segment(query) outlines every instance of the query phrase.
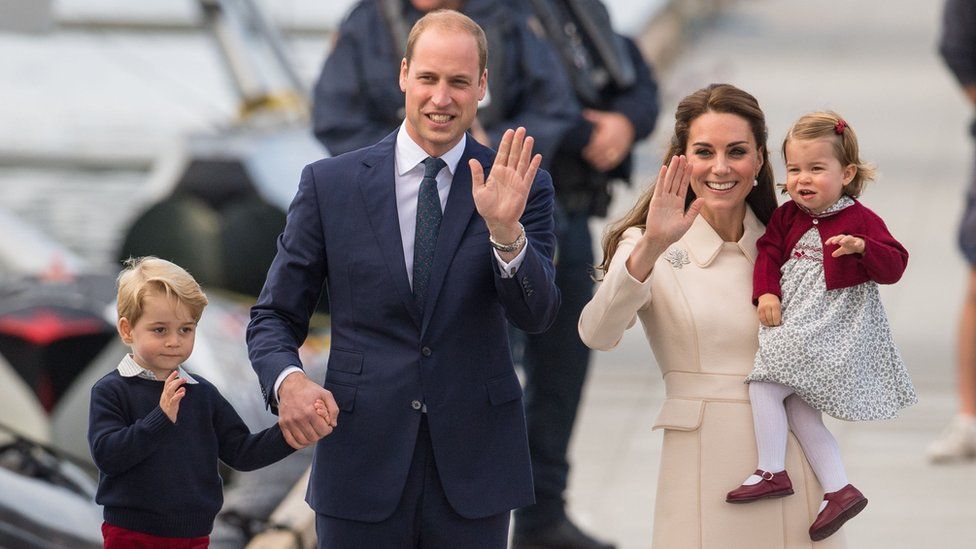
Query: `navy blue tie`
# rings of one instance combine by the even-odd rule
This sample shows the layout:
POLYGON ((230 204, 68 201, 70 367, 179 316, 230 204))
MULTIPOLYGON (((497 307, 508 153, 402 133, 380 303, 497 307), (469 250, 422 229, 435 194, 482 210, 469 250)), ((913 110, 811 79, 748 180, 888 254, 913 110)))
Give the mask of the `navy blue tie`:
POLYGON ((413 295, 418 306, 423 310, 434 255, 439 227, 442 217, 441 203, 437 188, 436 176, 446 165, 444 161, 439 158, 429 157, 423 161, 425 171, 418 196, 413 261, 413 295))

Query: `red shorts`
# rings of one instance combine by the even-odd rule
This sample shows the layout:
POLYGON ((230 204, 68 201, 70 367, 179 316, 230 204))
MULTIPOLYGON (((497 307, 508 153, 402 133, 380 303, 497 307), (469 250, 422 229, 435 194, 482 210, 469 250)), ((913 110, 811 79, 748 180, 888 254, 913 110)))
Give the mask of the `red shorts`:
POLYGON ((104 549, 207 549, 209 545, 209 536, 190 538, 168 537, 156 536, 119 527, 102 522, 102 532, 104 540, 104 549))

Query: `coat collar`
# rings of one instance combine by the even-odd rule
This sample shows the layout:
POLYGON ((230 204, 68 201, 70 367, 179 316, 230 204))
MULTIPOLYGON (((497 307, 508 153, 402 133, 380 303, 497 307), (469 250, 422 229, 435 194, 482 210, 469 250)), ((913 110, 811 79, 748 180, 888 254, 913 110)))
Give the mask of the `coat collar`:
MULTIPOLYGON (((710 265, 718 255, 725 242, 709 224, 700 213, 694 221, 691 227, 681 240, 687 248, 694 263, 699 267, 704 268, 710 265)), ((744 229, 743 236, 735 243, 750 262, 754 264, 757 256, 756 240, 764 233, 764 225, 760 222, 748 205, 743 223, 744 229)))

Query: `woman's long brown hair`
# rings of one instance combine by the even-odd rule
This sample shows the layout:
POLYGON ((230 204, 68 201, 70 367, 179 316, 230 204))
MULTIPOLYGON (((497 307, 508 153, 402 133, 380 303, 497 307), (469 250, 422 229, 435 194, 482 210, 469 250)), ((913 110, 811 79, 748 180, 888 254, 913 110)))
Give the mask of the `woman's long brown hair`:
MULTIPOLYGON (((673 156, 684 154, 686 150, 690 124, 705 112, 712 112, 734 114, 746 120, 752 130, 756 143, 762 150, 763 164, 757 177, 758 185, 746 196, 746 201, 760 221, 767 224, 777 205, 774 190, 774 176, 769 160, 767 143, 768 133, 764 114, 755 98, 750 94, 730 84, 712 84, 689 95, 680 102, 676 110, 674 131, 668 151, 664 156, 665 165, 673 156)), ((632 227, 644 228, 653 191, 653 185, 642 194, 633 208, 606 231, 602 244, 604 260, 596 268, 599 275, 605 274, 616 251, 623 232, 632 227)), ((685 205, 686 210, 697 197, 689 187, 685 205)))

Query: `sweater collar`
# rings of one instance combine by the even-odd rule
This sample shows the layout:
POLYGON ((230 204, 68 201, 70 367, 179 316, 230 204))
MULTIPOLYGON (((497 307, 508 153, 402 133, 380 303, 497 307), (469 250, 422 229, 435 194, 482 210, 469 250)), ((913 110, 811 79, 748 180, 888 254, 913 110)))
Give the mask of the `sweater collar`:
MULTIPOLYGON (((120 362, 117 368, 119 374, 123 377, 140 377, 146 379, 158 381, 165 381, 158 379, 152 371, 142 368, 133 358, 131 354, 126 354, 120 362)), ((178 376, 185 379, 187 384, 194 384, 198 383, 181 365, 178 369, 178 376)))
MULTIPOLYGON (((703 268, 709 266, 719 254, 725 242, 708 223, 703 216, 699 214, 686 234, 682 238, 690 253, 691 258, 697 266, 703 268)), ((747 205, 745 217, 743 221, 743 234, 739 241, 734 243, 750 262, 754 265, 757 254, 756 242, 763 233, 764 227, 747 205)))

